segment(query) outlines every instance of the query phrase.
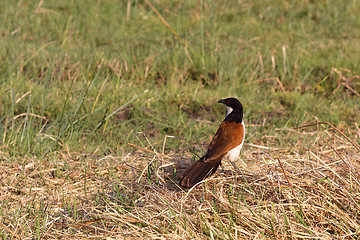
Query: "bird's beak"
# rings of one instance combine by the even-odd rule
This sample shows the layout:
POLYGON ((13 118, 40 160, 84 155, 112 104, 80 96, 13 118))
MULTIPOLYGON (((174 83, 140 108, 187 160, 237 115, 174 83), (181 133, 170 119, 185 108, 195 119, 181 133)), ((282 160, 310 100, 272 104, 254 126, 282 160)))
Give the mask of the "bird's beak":
POLYGON ((220 103, 225 104, 225 99, 221 99, 217 102, 220 103))

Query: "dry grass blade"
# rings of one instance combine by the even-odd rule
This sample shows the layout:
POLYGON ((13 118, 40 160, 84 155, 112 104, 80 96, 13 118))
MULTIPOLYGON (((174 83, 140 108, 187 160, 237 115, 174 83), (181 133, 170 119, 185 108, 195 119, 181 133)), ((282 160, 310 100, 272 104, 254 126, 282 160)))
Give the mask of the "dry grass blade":
POLYGON ((0 226, 11 234, 13 237, 17 239, 22 239, 20 237, 7 227, 7 226, 0 222, 0 226))
POLYGON ((294 196, 295 197, 296 197, 293 187, 287 176, 282 164, 279 158, 277 158, 278 161, 284 175, 289 185, 289 186, 291 189, 294 196))
POLYGON ((360 93, 359 93, 354 89, 344 82, 342 84, 347 88, 353 93, 359 97, 360 97, 360 93))
POLYGON ((31 113, 23 113, 21 114, 20 114, 16 116, 13 118, 14 120, 20 117, 26 116, 30 116, 43 119, 46 120, 47 120, 47 118, 43 116, 38 115, 31 113))
POLYGON ((145 0, 145 1, 157 15, 167 28, 177 37, 179 37, 177 33, 173 30, 167 22, 157 10, 148 0, 145 0))

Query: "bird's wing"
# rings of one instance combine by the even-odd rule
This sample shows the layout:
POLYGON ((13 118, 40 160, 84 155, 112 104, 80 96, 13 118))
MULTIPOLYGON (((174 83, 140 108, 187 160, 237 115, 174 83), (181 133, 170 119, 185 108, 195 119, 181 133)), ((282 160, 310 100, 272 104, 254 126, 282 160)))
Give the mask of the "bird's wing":
POLYGON ((218 130, 215 134, 209 146, 208 152, 203 160, 205 162, 209 161, 213 161, 234 148, 241 144, 244 138, 245 131, 244 130, 244 125, 241 123, 230 122, 224 121, 220 126, 218 130))

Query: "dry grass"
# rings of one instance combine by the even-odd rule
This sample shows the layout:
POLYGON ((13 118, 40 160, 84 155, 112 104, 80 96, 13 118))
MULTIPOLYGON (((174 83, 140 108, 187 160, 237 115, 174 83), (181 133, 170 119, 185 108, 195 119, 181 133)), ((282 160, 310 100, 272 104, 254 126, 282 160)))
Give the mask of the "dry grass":
MULTIPOLYGON (((176 184, 178 176, 190 162, 188 153, 180 157, 179 154, 160 154, 151 149, 152 145, 148 142, 149 148, 137 148, 125 156, 103 156, 61 152, 44 160, 33 158, 27 158, 20 164, 0 162, 0 198, 1 204, 0 235, 6 238, 21 239, 41 238, 114 239, 357 239, 360 231, 360 154, 356 148, 340 134, 330 129, 321 127, 314 130, 307 128, 303 130, 286 130, 292 135, 297 135, 299 140, 291 149, 260 149, 245 145, 242 155, 243 163, 240 174, 233 171, 220 171, 211 178, 189 190, 180 189, 176 184)), ((162 149, 162 143, 154 144, 154 148, 162 149)), ((225 168, 230 170, 230 165, 225 162, 225 168)), ((10 160, 9 156, 1 156, 10 160)))

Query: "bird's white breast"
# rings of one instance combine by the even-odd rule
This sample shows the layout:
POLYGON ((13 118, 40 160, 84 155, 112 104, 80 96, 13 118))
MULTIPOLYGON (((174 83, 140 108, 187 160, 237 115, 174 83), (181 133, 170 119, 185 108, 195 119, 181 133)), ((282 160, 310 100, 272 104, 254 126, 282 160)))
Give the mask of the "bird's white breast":
POLYGON ((242 141, 242 143, 236 147, 229 151, 225 157, 226 158, 233 162, 234 160, 235 162, 238 158, 244 142, 245 136, 245 126, 244 121, 242 121, 242 125, 244 129, 244 133, 242 141))

